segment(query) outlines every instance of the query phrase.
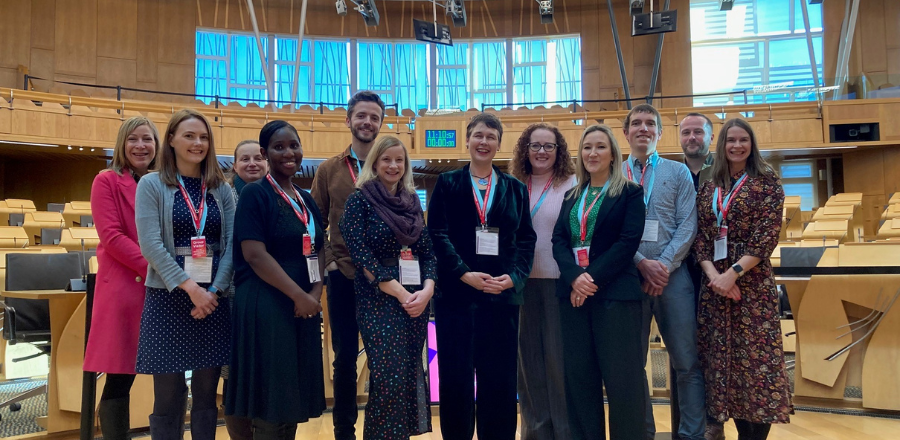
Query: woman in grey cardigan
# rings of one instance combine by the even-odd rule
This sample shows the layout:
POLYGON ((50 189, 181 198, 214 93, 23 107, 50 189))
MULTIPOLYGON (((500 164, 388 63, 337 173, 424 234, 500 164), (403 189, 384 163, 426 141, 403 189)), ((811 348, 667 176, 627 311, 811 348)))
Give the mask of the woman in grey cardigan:
POLYGON ((203 115, 193 110, 186 109, 175 113, 169 122, 155 172, 141 179, 136 194, 136 221, 141 252, 148 262, 145 305, 142 313, 136 372, 154 376, 154 408, 149 420, 152 440, 179 440, 182 436, 186 397, 185 371, 192 371, 191 435, 194 440, 214 440, 217 420, 216 393, 221 366, 226 364, 230 355, 230 318, 228 298, 222 297, 232 281, 232 224, 235 206, 232 193, 217 163, 212 133, 208 122, 203 115))

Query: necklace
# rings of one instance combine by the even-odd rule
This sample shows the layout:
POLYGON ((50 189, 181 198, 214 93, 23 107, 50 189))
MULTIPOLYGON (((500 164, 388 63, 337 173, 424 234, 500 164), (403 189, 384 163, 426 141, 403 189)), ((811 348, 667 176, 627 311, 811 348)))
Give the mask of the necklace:
POLYGON ((483 177, 475 175, 474 174, 470 172, 470 174, 474 177, 478 178, 478 184, 481 185, 486 186, 491 175, 490 174, 487 176, 483 177))

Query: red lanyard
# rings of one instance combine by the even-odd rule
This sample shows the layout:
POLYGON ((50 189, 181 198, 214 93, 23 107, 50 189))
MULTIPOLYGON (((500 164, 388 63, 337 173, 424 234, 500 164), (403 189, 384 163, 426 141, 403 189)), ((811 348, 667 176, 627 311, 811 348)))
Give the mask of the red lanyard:
POLYGON ((266 178, 276 191, 285 201, 292 209, 297 217, 308 230, 308 215, 304 210, 308 210, 303 204, 303 200, 299 193, 296 190, 296 188, 292 188, 299 202, 302 206, 302 208, 290 199, 280 186, 274 180, 271 175, 267 174, 266 178))
POLYGON ((201 186, 201 199, 199 209, 195 209, 194 205, 187 191, 181 182, 179 176, 179 182, 178 186, 191 214, 198 236, 204 232, 200 229, 203 226, 202 221, 203 213, 206 206, 206 185, 204 181, 201 186))
POLYGON ((350 161, 349 157, 345 157, 345 161, 350 172, 354 185, 356 184, 357 180, 357 176, 352 167, 350 161))
MULTIPOLYGON (((587 227, 587 220, 589 213, 593 207, 603 194, 603 190, 597 194, 589 207, 583 211, 581 218, 580 227, 580 234, 581 242, 582 244, 586 241, 587 227)), ((582 208, 584 205, 584 197, 582 200, 582 208)), ((587 191, 587 189, 584 190, 587 191)))
POLYGON ((488 178, 488 182, 486 187, 485 194, 483 201, 484 202, 484 206, 481 205, 479 199, 478 192, 475 187, 474 182, 472 188, 477 212, 480 220, 483 227, 487 225, 486 218, 486 214, 489 201, 490 197, 490 192, 492 184, 492 179, 493 171, 488 178))
MULTIPOLYGON (((642 171, 642 176, 639 184, 642 188, 644 185, 644 179, 648 173, 647 174, 647 169, 651 168, 650 167, 649 160, 648 163, 643 172, 642 171)), ((634 181, 632 169, 630 164, 627 164, 626 169, 628 175, 628 179, 632 181, 634 181)))
POLYGON ((724 223, 734 199, 748 179, 746 173, 736 184, 729 193, 728 199, 723 207, 724 187, 716 191, 718 194, 717 202, 718 211, 722 214, 719 223, 720 225, 724 223))

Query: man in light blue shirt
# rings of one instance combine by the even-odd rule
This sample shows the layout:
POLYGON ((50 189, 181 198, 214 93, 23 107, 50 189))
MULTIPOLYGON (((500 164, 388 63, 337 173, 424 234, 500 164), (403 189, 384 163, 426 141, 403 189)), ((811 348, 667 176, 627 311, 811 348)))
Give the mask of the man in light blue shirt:
MULTIPOLYGON (((693 284, 687 268, 681 264, 689 252, 697 230, 696 193, 690 171, 683 163, 661 158, 656 149, 663 128, 660 113, 652 105, 642 104, 633 108, 626 118, 623 129, 631 150, 628 160, 622 165, 626 176, 643 187, 647 213, 644 234, 634 261, 640 272, 643 290, 648 294, 644 306, 643 338, 645 358, 648 350, 651 317, 655 316, 671 362, 675 370, 681 419, 680 426, 672 428, 682 440, 703 440, 705 428, 705 386, 698 358, 696 336, 696 313, 693 284)), ((647 439, 654 439, 655 426, 648 398, 647 413, 647 439)))

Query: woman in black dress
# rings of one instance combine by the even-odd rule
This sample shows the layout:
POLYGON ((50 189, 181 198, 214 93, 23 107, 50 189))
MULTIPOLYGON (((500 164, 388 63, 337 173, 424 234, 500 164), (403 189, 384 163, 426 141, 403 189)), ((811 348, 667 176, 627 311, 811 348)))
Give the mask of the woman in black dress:
POLYGON ((170 120, 157 164, 158 171, 144 176, 138 184, 135 205, 136 225, 141 252, 148 262, 145 284, 147 288, 141 320, 136 365, 136 373, 154 375, 154 407, 149 419, 152 440, 174 440, 182 437, 186 398, 185 371, 192 371, 191 437, 197 440, 214 440, 217 417, 216 393, 221 366, 228 362, 230 346, 230 320, 229 299, 220 296, 232 283, 231 237, 234 208, 233 195, 216 160, 212 131, 206 118, 195 110, 185 109, 175 113, 170 120))
POLYGON ((323 268, 320 264, 324 238, 320 213, 311 195, 291 183, 304 156, 296 129, 285 121, 276 120, 265 125, 260 133, 260 144, 268 160, 270 173, 266 178, 247 185, 242 191, 235 217, 234 252, 236 289, 232 355, 226 402, 226 414, 251 418, 254 439, 294 439, 297 424, 321 415, 325 407, 320 318, 323 268))
POLYGON ((395 137, 387 136, 380 139, 371 150, 356 185, 358 190, 349 197, 340 223, 340 227, 357 270, 355 281, 357 320, 365 345, 371 372, 369 397, 365 414, 364 439, 408 440, 412 436, 431 432, 430 394, 422 359, 427 330, 428 308, 433 295, 436 277, 436 261, 430 237, 425 229, 423 212, 414 188, 412 171, 405 146, 395 137))

